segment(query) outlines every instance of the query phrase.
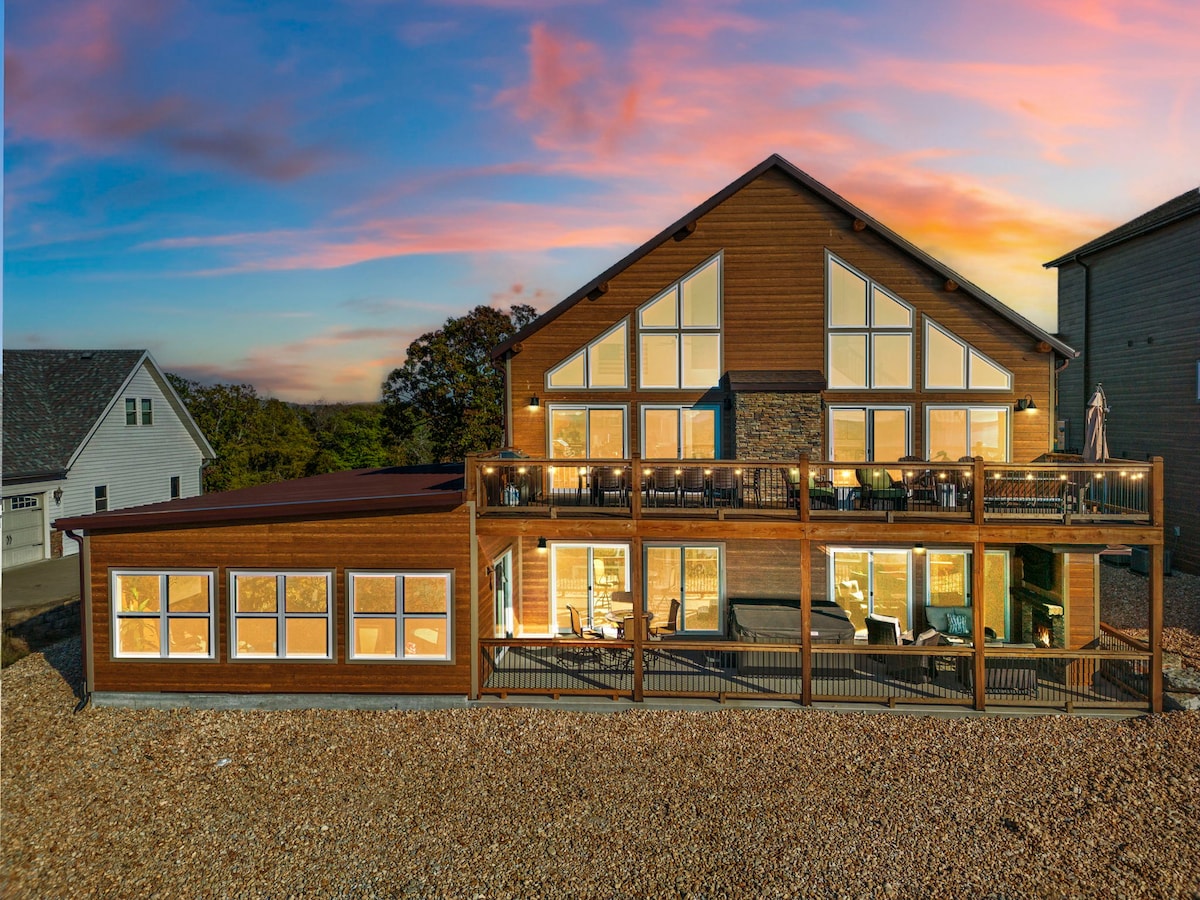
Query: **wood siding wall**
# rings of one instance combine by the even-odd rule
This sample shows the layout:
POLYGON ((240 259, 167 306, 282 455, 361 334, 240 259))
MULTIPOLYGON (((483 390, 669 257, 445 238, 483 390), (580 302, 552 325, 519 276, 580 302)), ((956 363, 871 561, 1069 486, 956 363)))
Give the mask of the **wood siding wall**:
POLYGON ((1065 556, 1067 625, 1068 649, 1080 649, 1086 647, 1099 636, 1099 626, 1097 606, 1098 578, 1098 557, 1093 554, 1072 553, 1065 556))
MULTIPOLYGON (((720 391, 546 391, 544 372, 623 318, 630 317, 630 382, 636 387, 638 370, 636 308, 717 252, 723 252, 723 370, 825 370, 825 250, 829 250, 915 307, 913 392, 825 391, 828 404, 910 404, 914 407, 911 438, 914 452, 924 453, 923 403, 1011 404, 1028 393, 1038 405, 1037 413, 1012 415, 1013 461, 1027 461, 1050 449, 1053 429, 1051 386, 1054 354, 1038 352, 1034 338, 959 290, 947 293, 941 276, 925 268, 870 231, 856 232, 847 215, 778 172, 768 172, 704 216, 691 235, 680 241, 669 240, 611 280, 608 292, 595 301, 583 300, 527 340, 509 364, 514 409, 510 413, 513 445, 532 455, 547 454, 546 404, 559 402, 630 403, 630 450, 639 452, 637 403, 686 403, 725 399, 720 391), (922 316, 928 316, 1015 373, 1013 392, 923 392, 922 316), (534 393, 543 399, 540 409, 531 412, 524 404, 534 393)), ((723 411, 724 447, 728 452, 730 423, 723 411)), ((797 448, 779 448, 780 457, 792 458, 797 448)))
POLYGON ((202 528, 170 529, 125 533, 100 533, 91 536, 92 629, 94 638, 95 691, 275 692, 468 694, 470 687, 471 554, 468 512, 465 506, 452 512, 353 517, 305 521, 283 521, 202 528), (451 570, 453 574, 453 662, 428 663, 348 661, 347 570, 451 570), (216 623, 216 659, 205 661, 111 659, 110 568, 161 571, 169 569, 206 570, 215 573, 216 623), (228 570, 232 569, 334 571, 333 661, 231 661, 228 570))
POLYGON ((1200 341, 1200 214, 1085 258, 1090 271, 1087 328, 1084 319, 1084 267, 1072 262, 1059 269, 1059 313, 1061 337, 1083 353, 1060 375, 1058 416, 1069 421, 1068 448, 1082 448, 1085 405, 1097 383, 1102 381, 1111 410, 1108 420, 1110 452, 1116 457, 1139 460, 1159 455, 1164 458, 1166 482, 1165 503, 1167 549, 1174 545, 1174 526, 1181 529, 1175 564, 1186 571, 1200 573, 1200 405, 1197 397, 1200 341))

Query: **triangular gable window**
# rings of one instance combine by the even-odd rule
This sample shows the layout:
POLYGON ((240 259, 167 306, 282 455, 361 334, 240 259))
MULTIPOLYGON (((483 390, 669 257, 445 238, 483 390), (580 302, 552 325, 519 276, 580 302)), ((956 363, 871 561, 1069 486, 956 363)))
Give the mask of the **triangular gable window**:
POLYGON ((627 321, 623 320, 618 324, 547 372, 546 379, 547 389, 580 389, 591 388, 622 389, 628 386, 627 321))
POLYGON ((1011 390, 1013 381, 1011 372, 974 348, 948 330, 926 317, 924 333, 925 353, 925 388, 929 390, 1011 390))

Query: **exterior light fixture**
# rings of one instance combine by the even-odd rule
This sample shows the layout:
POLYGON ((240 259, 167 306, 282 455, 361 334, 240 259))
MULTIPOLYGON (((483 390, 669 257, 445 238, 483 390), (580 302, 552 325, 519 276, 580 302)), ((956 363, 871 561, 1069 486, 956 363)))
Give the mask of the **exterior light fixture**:
POLYGON ((1024 411, 1031 412, 1036 411, 1037 407, 1033 400, 1031 395, 1028 393, 1025 397, 1018 400, 1015 405, 1015 409, 1018 411, 1024 411))
POLYGON ((543 536, 538 537, 537 550, 540 553, 545 553, 547 549, 547 539, 543 536))
POLYGON ((922 542, 917 542, 914 547, 914 553, 918 555, 924 555, 925 551, 925 548, 922 542))
POLYGON ((536 394, 531 396, 529 400, 528 407, 531 411, 534 410, 538 410, 540 407, 540 399, 536 394))
POLYGON ((52 496, 56 504, 60 504, 63 495, 63 491, 61 487, 57 487, 54 491, 52 496))

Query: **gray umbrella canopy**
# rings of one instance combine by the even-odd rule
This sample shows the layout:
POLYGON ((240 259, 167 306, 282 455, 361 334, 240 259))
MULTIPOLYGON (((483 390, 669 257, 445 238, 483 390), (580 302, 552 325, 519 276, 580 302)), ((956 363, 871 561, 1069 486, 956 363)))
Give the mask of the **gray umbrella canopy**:
POLYGON ((1109 458, 1106 433, 1106 419, 1108 408, 1102 386, 1099 382, 1087 406, 1085 417, 1085 437, 1083 449, 1083 459, 1088 462, 1105 462, 1109 458))

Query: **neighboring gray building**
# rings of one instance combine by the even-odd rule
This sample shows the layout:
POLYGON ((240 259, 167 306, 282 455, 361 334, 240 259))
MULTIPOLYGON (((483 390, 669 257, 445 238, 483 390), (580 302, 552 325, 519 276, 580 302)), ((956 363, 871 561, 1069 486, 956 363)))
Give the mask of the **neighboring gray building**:
POLYGON ((144 350, 4 350, 3 356, 3 568, 77 552, 76 545, 50 529, 54 519, 201 494, 201 470, 216 454, 149 353, 144 350))
POLYGON ((1166 549, 1172 550, 1179 529, 1174 565, 1189 572, 1200 572, 1200 189, 1193 189, 1045 265, 1058 269, 1059 336, 1081 353, 1059 376, 1057 416, 1066 422, 1063 450, 1078 450, 1083 444, 1085 405, 1097 382, 1102 382, 1110 406, 1108 444, 1113 457, 1131 459, 1163 456, 1165 464, 1166 549))

